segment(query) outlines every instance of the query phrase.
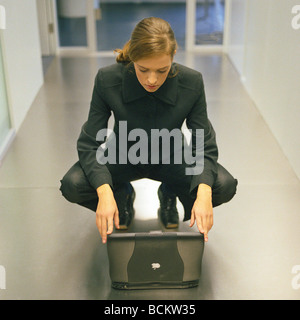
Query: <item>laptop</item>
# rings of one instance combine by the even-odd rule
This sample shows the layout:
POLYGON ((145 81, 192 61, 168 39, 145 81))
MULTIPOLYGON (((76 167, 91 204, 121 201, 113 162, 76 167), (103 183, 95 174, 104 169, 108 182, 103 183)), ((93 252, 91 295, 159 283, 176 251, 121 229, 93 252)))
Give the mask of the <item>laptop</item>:
POLYGON ((203 234, 196 232, 171 232, 154 231, 143 233, 114 233, 108 236, 107 245, 107 249, 109 261, 109 270, 113 289, 146 289, 169 288, 185 288, 194 287, 198 285, 201 272, 202 258, 204 250, 204 239, 203 234))

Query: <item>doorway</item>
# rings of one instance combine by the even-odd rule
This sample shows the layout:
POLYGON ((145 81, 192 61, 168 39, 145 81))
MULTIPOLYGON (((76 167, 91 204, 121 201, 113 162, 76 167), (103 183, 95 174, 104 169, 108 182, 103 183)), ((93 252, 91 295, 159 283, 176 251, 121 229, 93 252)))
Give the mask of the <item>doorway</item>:
POLYGON ((56 53, 57 47, 55 29, 55 9, 54 5, 55 3, 51 0, 36 0, 38 15, 38 19, 40 39, 40 43, 41 49, 43 70, 44 74, 45 74, 56 53))
POLYGON ((137 23, 144 18, 152 16, 161 18, 169 22, 175 34, 178 43, 179 49, 185 49, 185 35, 186 13, 186 5, 185 1, 176 2, 160 1, 126 1, 120 2, 104 0, 100 0, 101 19, 96 20, 97 40, 97 51, 107 51, 122 47, 130 39, 131 33, 137 23))
POLYGON ((222 45, 223 43, 224 26, 225 8, 225 0, 205 0, 197 3, 196 8, 196 24, 195 45, 222 45))
POLYGON ((168 0, 54 0, 56 5, 57 36, 59 51, 76 51, 84 49, 84 52, 95 53, 106 53, 111 54, 114 49, 122 47, 128 40, 134 27, 138 21, 145 17, 152 16, 160 17, 168 21, 173 29, 179 45, 179 49, 192 50, 203 50, 204 47, 222 48, 224 36, 225 6, 225 0, 178 0, 176 1, 168 0))

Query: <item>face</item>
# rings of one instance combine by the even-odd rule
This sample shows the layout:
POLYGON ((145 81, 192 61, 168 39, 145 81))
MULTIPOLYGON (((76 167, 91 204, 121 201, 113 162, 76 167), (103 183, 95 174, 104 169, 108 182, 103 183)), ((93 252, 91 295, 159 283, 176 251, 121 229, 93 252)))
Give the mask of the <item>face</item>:
POLYGON ((172 63, 172 59, 170 55, 165 54, 157 56, 151 57, 141 59, 135 62, 134 63, 135 71, 138 79, 140 83, 146 91, 150 92, 154 92, 158 90, 162 86, 166 79, 170 70, 172 63))

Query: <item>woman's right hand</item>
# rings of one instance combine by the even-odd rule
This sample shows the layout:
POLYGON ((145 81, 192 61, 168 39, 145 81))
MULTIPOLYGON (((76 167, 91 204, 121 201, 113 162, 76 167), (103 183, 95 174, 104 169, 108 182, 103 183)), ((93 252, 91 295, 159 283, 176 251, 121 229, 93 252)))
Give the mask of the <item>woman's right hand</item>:
POLYGON ((107 183, 97 188, 97 192, 99 200, 96 212, 96 224, 100 233, 102 240, 102 244, 106 243, 107 239, 107 235, 113 233, 113 223, 115 223, 116 228, 119 228, 119 214, 117 205, 111 188, 107 183))

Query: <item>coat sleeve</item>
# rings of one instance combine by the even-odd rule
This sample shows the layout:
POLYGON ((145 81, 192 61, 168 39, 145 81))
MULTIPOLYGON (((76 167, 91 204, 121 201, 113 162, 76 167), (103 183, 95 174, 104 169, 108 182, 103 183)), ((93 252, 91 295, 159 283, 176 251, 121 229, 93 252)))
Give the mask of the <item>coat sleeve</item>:
POLYGON ((98 131, 102 129, 107 129, 108 120, 111 115, 111 111, 109 107, 105 102, 103 89, 101 85, 102 82, 101 71, 100 69, 95 79, 91 103, 87 121, 82 126, 80 135, 77 141, 77 149, 80 163, 90 183, 95 189, 104 184, 110 184, 112 187, 112 177, 107 167, 103 164, 98 163, 96 156, 97 150, 102 142, 97 141, 96 138, 98 131))
POLYGON ((217 174, 217 168, 218 150, 216 142, 216 135, 212 125, 208 118, 207 113, 207 107, 204 86, 202 76, 200 73, 198 80, 198 84, 199 92, 197 100, 195 103, 186 120, 187 127, 192 130, 193 153, 196 153, 196 142, 195 144, 196 136, 196 129, 204 129, 204 159, 203 163, 204 165, 202 173, 193 175, 191 181, 190 192, 193 193, 197 191, 197 188, 200 183, 204 183, 212 187, 216 178, 217 174))

